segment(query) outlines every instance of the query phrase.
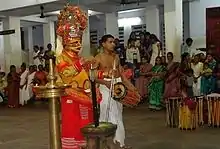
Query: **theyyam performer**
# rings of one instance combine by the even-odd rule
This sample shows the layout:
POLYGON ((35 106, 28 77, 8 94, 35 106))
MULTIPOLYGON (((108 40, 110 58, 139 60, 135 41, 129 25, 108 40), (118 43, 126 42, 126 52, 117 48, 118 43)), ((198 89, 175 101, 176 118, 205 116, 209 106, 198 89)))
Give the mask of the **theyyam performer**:
POLYGON ((127 146, 126 147, 124 142, 125 138, 125 131, 124 127, 122 114, 123 110, 123 104, 117 100, 113 100, 112 92, 114 92, 113 85, 119 82, 126 84, 126 88, 127 88, 131 91, 126 100, 130 100, 130 96, 135 102, 140 102, 140 95, 139 95, 137 90, 126 78, 123 74, 123 70, 120 64, 120 60, 114 50, 115 47, 114 38, 112 35, 104 35, 101 40, 104 52, 98 54, 95 58, 95 67, 97 68, 99 76, 101 76, 95 81, 100 84, 99 88, 102 95, 102 100, 100 104, 100 121, 110 122, 117 125, 117 128, 114 140, 114 143, 119 143, 121 149, 122 148, 131 148, 127 146))
MULTIPOLYGON (((80 129, 89 123, 93 123, 92 104, 90 89, 90 83, 88 74, 89 68, 87 67, 89 63, 85 58, 81 58, 79 55, 81 48, 83 31, 87 28, 87 17, 83 11, 77 6, 66 5, 58 17, 57 31, 58 39, 57 43, 63 43, 57 46, 58 55, 56 59, 56 68, 60 79, 59 82, 66 84, 71 85, 71 88, 66 89, 67 96, 61 98, 62 127, 61 132, 62 136, 62 149, 80 149, 85 146, 85 141, 80 131, 80 129)), ((100 94, 97 94, 98 100, 101 99, 100 94)))

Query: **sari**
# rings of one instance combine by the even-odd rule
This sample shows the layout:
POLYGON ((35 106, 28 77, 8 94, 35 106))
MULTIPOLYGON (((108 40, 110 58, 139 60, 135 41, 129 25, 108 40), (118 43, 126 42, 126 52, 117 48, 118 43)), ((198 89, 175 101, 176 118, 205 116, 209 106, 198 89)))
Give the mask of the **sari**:
POLYGON ((210 69, 210 70, 211 71, 207 72, 208 73, 210 74, 208 75, 204 75, 206 74, 206 71, 205 69, 204 72, 203 74, 204 74, 201 79, 201 94, 204 95, 210 94, 214 92, 215 90, 215 84, 216 80, 213 75, 212 73, 214 70, 216 66, 216 62, 214 59, 213 61, 208 63, 208 67, 209 67, 207 70, 210 69))
POLYGON ((19 107, 19 96, 20 80, 20 75, 18 73, 14 72, 10 72, 7 76, 7 81, 8 87, 7 85, 8 91, 8 107, 13 108, 15 108, 19 107))
POLYGON ((138 90, 141 96, 143 97, 147 97, 148 90, 149 89, 145 87, 150 83, 150 79, 151 79, 148 75, 147 77, 147 73, 151 72, 152 66, 151 64, 147 63, 148 64, 144 64, 140 66, 140 75, 135 81, 135 86, 138 90))
MULTIPOLYGON (((162 107, 161 101, 163 97, 164 85, 164 81, 162 77, 163 76, 158 76, 160 77, 153 77, 151 81, 151 82, 148 87, 149 93, 149 108, 152 109, 156 110, 160 110, 162 107)), ((161 73, 165 72, 165 67, 162 65, 156 66, 158 65, 154 66, 153 65, 152 72, 155 73, 161 73)))
POLYGON ((172 62, 171 64, 167 66, 167 70, 165 84, 164 97, 166 98, 173 97, 177 97, 181 96, 181 90, 180 79, 179 66, 180 66, 178 62, 172 62))
POLYGON ((34 78, 34 82, 39 85, 46 85, 47 81, 47 73, 43 71, 37 71, 35 74, 34 78))

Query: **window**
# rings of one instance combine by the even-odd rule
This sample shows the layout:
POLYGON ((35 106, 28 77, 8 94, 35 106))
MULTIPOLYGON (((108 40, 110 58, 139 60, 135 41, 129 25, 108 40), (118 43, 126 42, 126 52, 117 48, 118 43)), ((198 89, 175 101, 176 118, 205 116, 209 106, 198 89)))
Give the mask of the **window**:
POLYGON ((98 34, 97 30, 94 30, 90 31, 90 40, 91 44, 96 45, 98 44, 98 34))
POLYGON ((139 33, 145 31, 146 31, 146 24, 141 24, 143 25, 133 25, 132 28, 132 32, 135 32, 136 36, 139 37, 139 33))
POLYGON ((124 27, 120 27, 118 28, 119 34, 119 40, 121 45, 124 45, 124 27))

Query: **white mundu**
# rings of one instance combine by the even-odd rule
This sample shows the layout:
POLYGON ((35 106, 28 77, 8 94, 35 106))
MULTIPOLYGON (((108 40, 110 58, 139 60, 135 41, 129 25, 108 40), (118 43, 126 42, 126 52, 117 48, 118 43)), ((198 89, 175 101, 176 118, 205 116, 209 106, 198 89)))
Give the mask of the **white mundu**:
MULTIPOLYGON (((100 85, 100 87, 99 88, 102 95, 102 100, 100 104, 100 122, 110 122, 117 125, 117 128, 114 140, 114 142, 119 142, 121 147, 122 147, 126 144, 124 144, 125 136, 125 132, 122 115, 123 109, 123 105, 120 103, 116 101, 109 97, 111 96, 110 92, 110 89, 108 88, 104 85, 100 85)), ((112 83, 122 82, 121 78, 112 79, 115 81, 112 83)), ((103 80, 109 81, 113 80, 111 79, 105 79, 103 80)))
MULTIPOLYGON (((19 104, 24 105, 25 103, 28 99, 29 95, 28 90, 26 86, 26 84, 21 90, 20 88, 19 99, 19 104)), ((27 80, 28 74, 28 70, 26 70, 21 74, 20 79, 20 84, 21 86, 25 84, 27 80)))

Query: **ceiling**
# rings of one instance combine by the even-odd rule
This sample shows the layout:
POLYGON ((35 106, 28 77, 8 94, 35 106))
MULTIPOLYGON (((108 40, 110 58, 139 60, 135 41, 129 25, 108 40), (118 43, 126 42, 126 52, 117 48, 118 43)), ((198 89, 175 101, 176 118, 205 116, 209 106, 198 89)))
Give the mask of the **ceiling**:
MULTIPOLYGON (((140 1, 139 6, 136 2, 137 0, 125 0, 129 2, 134 2, 133 4, 123 5, 119 4, 121 3, 121 0, 77 0, 79 1, 76 0, 76 4, 79 4, 84 6, 92 10, 100 12, 113 12, 131 9, 138 8, 142 8, 151 5, 163 5, 163 1, 165 0, 139 0, 140 1)), ((41 4, 40 4, 38 5, 37 5, 26 7, 8 10, 4 11, 0 11, 0 15, 9 16, 23 16, 36 15, 36 13, 39 17, 40 13, 40 8, 41 4)), ((60 0, 51 3, 47 3, 43 5, 44 7, 44 12, 46 13, 59 10, 63 8, 63 7, 66 3, 66 0, 60 0)), ((190 1, 188 0, 183 0, 186 1, 190 1)), ((191 1, 193 0, 189 0, 191 1)))

